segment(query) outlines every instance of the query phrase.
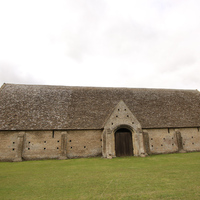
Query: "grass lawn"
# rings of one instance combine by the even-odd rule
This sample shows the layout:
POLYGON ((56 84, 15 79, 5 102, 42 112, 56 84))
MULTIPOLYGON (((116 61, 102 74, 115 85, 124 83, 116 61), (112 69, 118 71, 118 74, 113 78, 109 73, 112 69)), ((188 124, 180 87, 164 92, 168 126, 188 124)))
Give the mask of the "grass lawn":
POLYGON ((0 162, 0 200, 25 199, 46 199, 50 200, 69 199, 152 199, 185 199, 189 200, 200 199, 200 152, 193 153, 157 155, 144 158, 136 157, 129 157, 109 159, 95 158, 89 158, 62 160, 51 160, 33 161, 17 162, 19 163, 0 162))

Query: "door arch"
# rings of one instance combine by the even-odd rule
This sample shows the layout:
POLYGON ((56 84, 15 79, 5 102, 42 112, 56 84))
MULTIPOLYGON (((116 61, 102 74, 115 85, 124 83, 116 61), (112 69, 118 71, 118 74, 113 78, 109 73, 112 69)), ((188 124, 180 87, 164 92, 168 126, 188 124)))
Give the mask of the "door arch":
POLYGON ((129 129, 122 128, 120 129, 118 129, 115 133, 115 148, 116 156, 133 156, 133 148, 132 135, 131 131, 127 130, 129 129))

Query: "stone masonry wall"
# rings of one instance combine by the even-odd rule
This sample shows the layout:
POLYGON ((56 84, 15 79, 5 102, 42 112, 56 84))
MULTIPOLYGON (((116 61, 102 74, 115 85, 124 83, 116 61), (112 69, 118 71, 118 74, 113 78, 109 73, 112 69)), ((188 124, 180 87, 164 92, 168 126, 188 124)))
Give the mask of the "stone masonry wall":
MULTIPOLYGON (((83 157, 102 156, 102 130, 71 130, 69 131, 0 131, 0 161, 16 161, 27 160, 50 159, 63 159, 70 158, 83 157)), ((147 129, 143 130, 144 134, 144 139, 145 145, 148 150, 147 154, 157 154, 168 153, 181 152, 200 151, 200 130, 197 128, 189 128, 169 129, 147 129)))
POLYGON ((48 159, 59 158, 60 154, 61 144, 61 136, 60 132, 54 131, 28 131, 26 132, 25 133, 24 140, 23 151, 22 155, 23 159, 27 160, 40 159, 48 159))
POLYGON ((183 128, 179 129, 181 133, 182 137, 183 145, 183 149, 186 151, 200 151, 200 132, 199 128, 194 128, 186 129, 183 128))
POLYGON ((150 154, 154 154, 169 153, 177 152, 178 150, 178 145, 177 143, 175 131, 172 129, 148 129, 147 131, 149 135, 149 144, 150 154))
POLYGON ((75 130, 73 131, 68 131, 67 134, 67 156, 68 158, 81 157, 85 157, 98 156, 102 155, 102 131, 100 130, 75 130))
POLYGON ((1 131, 0 134, 0 160, 5 161, 13 161, 17 156, 18 146, 17 144, 18 132, 14 131, 13 132, 1 131))
POLYGON ((86 157, 97 156, 102 155, 102 137, 101 139, 102 131, 100 130, 78 130, 74 131, 14 131, 0 131, 0 161, 17 161, 28 160, 51 159, 62 159, 80 157, 86 157))
POLYGON ((169 128, 171 129, 147 129, 143 131, 148 133, 149 142, 148 140, 149 146, 149 154, 171 153, 175 152, 181 152, 200 151, 200 132, 199 128, 185 128, 173 129, 169 128), (180 151, 180 142, 183 149, 180 151))

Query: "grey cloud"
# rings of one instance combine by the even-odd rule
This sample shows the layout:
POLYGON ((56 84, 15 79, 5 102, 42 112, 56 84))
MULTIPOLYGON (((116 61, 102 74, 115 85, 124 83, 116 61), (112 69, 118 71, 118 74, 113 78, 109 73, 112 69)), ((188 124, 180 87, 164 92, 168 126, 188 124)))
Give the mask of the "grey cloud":
POLYGON ((43 81, 37 79, 29 74, 25 74, 16 67, 18 66, 14 66, 10 64, 1 62, 0 65, 0 85, 2 85, 4 83, 10 83, 27 84, 36 84, 43 83, 43 81))
POLYGON ((183 55, 179 58, 174 58, 173 61, 169 62, 168 63, 165 67, 161 68, 160 67, 160 72, 163 73, 172 73, 177 72, 182 69, 186 67, 187 68, 189 66, 193 66, 197 61, 197 59, 192 56, 188 55, 183 55))

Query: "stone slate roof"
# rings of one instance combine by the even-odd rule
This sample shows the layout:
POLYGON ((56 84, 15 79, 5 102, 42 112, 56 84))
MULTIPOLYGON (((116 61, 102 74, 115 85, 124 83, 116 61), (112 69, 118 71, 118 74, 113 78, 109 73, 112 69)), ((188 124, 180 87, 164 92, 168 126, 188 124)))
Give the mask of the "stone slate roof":
POLYGON ((196 127, 200 127, 200 93, 196 90, 180 90, 158 89, 142 89, 120 88, 106 88, 84 87, 50 86, 5 84, 3 84, 0 90, 0 130, 37 130, 84 129, 102 129, 106 121, 120 100, 123 100, 128 107, 141 124, 143 128, 196 127))

